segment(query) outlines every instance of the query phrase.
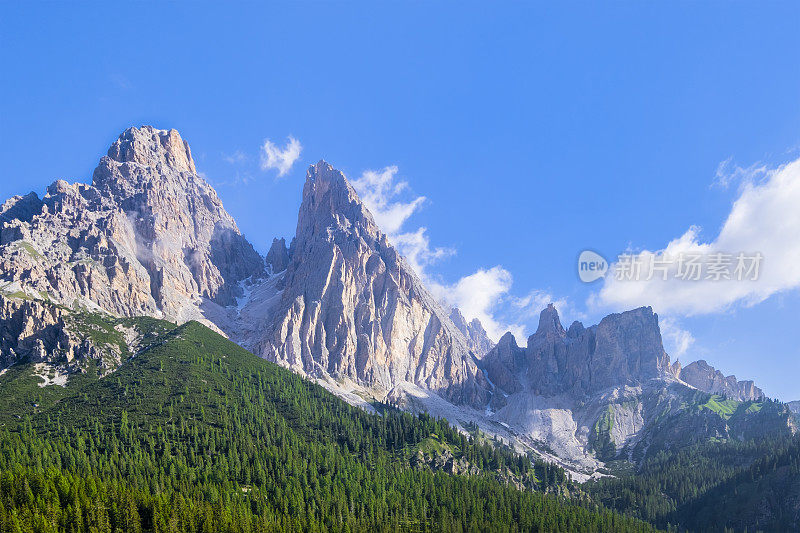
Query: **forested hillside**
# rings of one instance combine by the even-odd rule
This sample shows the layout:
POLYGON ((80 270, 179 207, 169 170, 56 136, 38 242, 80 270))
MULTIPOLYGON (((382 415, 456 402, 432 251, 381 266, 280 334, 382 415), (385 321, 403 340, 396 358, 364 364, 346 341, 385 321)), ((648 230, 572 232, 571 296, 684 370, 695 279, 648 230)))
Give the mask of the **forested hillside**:
POLYGON ((7 531, 267 531, 276 530, 409 531, 651 531, 649 524, 607 510, 568 503, 564 496, 578 492, 561 471, 454 431, 447 423, 425 416, 415 417, 380 406, 382 415, 372 415, 346 404, 316 385, 256 357, 198 323, 192 322, 176 327, 167 323, 148 323, 142 327, 154 335, 145 348, 108 376, 98 380, 90 366, 84 374, 72 375, 66 387, 52 386, 40 388, 28 365, 18 364, 0 378, 0 530, 7 531), (454 475, 421 458, 444 451, 473 475, 454 475))
POLYGON ((619 474, 617 478, 606 478, 584 485, 592 497, 607 506, 641 518, 664 528, 675 526, 693 531, 800 531, 800 436, 790 436, 763 440, 711 442, 670 452, 661 452, 644 462, 638 469, 619 474))

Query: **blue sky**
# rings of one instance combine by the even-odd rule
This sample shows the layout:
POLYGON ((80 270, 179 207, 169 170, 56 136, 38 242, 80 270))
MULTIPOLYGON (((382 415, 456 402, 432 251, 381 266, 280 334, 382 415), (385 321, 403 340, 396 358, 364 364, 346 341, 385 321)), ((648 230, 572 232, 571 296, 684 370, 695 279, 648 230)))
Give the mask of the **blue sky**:
MULTIPOLYGON (((42 190, 56 178, 88 182, 99 157, 126 126, 147 124, 178 129, 191 145, 198 164, 250 240, 264 252, 274 236, 292 237, 306 165, 324 157, 355 180, 368 170, 407 187, 388 201, 407 203, 424 196, 396 234, 408 236, 425 227, 429 254, 441 248, 440 258, 420 265, 429 282, 459 296, 472 313, 525 333, 535 328, 539 305, 548 298, 561 302, 563 319, 595 322, 607 312, 624 310, 634 299, 616 298, 594 305, 603 282, 586 285, 578 281, 575 262, 580 251, 590 247, 611 259, 624 250, 659 250, 694 226, 700 227, 696 243, 713 243, 747 184, 768 184, 772 169, 800 158, 800 5, 789 3, 710 2, 578 4, 333 2, 211 5, 189 2, 166 4, 1 4, 0 9, 0 196, 42 190), (259 164, 265 139, 283 148, 291 134, 302 146, 301 154, 284 176, 259 164), (735 178, 727 187, 719 186, 718 167, 727 160, 721 175, 735 178)), ((663 304, 663 293, 642 291, 670 322, 669 352, 680 351, 672 335, 692 335, 681 361, 703 357, 725 372, 755 379, 772 397, 800 399, 800 351, 794 333, 800 302, 792 270, 786 268, 779 287, 732 300, 714 288, 708 295, 720 308, 698 312, 696 303, 663 304)), ((772 237, 784 218, 758 217, 756 241, 772 237)), ((775 258, 785 267, 792 255, 775 258)))

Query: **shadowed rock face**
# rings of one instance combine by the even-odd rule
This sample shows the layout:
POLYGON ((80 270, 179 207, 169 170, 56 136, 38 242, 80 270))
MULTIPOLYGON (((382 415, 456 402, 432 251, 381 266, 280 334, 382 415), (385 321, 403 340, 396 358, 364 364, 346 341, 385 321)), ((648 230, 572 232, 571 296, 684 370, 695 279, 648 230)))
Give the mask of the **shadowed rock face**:
POLYGON ((408 381, 442 393, 450 399, 472 404, 483 403, 488 399, 482 376, 469 353, 467 341, 374 222, 373 218, 342 173, 322 161, 308 169, 290 262, 284 275, 283 292, 267 334, 255 347, 256 353, 306 374, 346 377, 363 384, 389 390, 402 381, 408 381))
POLYGON ((289 266, 290 258, 284 238, 278 239, 274 239, 270 249, 267 254, 265 260, 266 264, 270 267, 272 273, 278 273, 283 271, 289 266))
MULTIPOLYGON (((773 406, 751 413, 745 409, 728 419, 705 407, 710 392, 735 385, 741 396, 753 397, 752 383, 744 385, 707 370, 701 376, 710 376, 698 391, 681 381, 685 376, 679 365, 671 365, 662 345, 657 316, 649 306, 607 316, 599 324, 587 328, 576 321, 565 331, 554 307, 550 305, 542 311, 537 332, 530 336, 525 347, 519 347, 510 332, 480 361, 493 388, 489 412, 493 421, 505 424, 530 442, 543 443, 548 451, 579 470, 594 470, 604 461, 623 458, 635 462, 660 450, 683 446, 713 438, 757 438, 767 435, 792 434, 796 428, 785 407, 773 406)), ((694 376, 701 365, 694 364, 687 367, 694 376)))
POLYGON ((549 396, 568 394, 576 398, 587 397, 609 388, 638 384, 670 373, 669 358, 663 349, 657 317, 649 307, 607 316, 598 325, 586 328, 579 322, 573 323, 568 330, 564 330, 555 307, 551 304, 541 312, 538 329, 528 340, 526 348, 519 348, 509 333, 484 357, 484 363, 491 381, 509 393, 525 389, 536 395, 549 396))
POLYGON ((721 394, 735 400, 742 401, 758 400, 764 398, 764 393, 760 388, 756 387, 753 381, 748 380, 738 381, 734 375, 726 376, 703 360, 693 362, 681 369, 678 377, 686 383, 702 391, 715 394, 721 394))
POLYGON ((494 346, 480 321, 476 318, 468 323, 458 308, 453 308, 450 314, 450 318, 458 330, 465 336, 469 350, 477 357, 482 357, 494 346))
POLYGON ((196 305, 202 297, 228 306, 240 292, 239 281, 263 273, 263 261, 241 234, 211 186, 197 174, 188 144, 173 130, 165 131, 146 126, 126 130, 112 146, 94 171, 92 185, 72 184, 59 180, 52 184, 42 200, 30 195, 10 200, 2 206, 3 221, 0 251, 0 281, 25 292, 41 295, 68 306, 81 306, 125 316, 150 315, 181 321, 197 317, 196 305))

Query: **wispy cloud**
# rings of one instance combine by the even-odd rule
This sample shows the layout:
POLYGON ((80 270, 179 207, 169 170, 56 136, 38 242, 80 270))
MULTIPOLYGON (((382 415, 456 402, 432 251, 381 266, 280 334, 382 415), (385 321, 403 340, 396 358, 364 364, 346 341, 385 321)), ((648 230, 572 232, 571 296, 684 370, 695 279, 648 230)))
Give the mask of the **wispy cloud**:
POLYGON ((451 285, 444 285, 434 284, 435 291, 452 306, 458 307, 467 320, 479 319, 490 338, 496 341, 506 332, 510 331, 519 339, 524 338, 525 332, 524 325, 517 323, 509 323, 501 319, 498 312, 513 283, 513 277, 510 272, 499 265, 486 269, 479 269, 475 272, 461 278, 455 283, 451 285))
POLYGON ((724 161, 720 162, 716 170, 712 186, 723 188, 727 188, 734 183, 743 184, 754 183, 758 180, 769 176, 771 170, 766 164, 759 162, 753 164, 747 167, 742 167, 734 163, 732 156, 724 161))
POLYGON ((379 171, 371 170, 364 171, 359 179, 353 180, 351 183, 372 213, 376 223, 387 235, 395 236, 408 218, 422 206, 427 199, 423 196, 418 196, 406 202, 402 202, 396 199, 399 194, 408 189, 408 182, 397 180, 398 166, 388 166, 379 171))
POLYGON ((421 278, 425 279, 428 266, 441 259, 455 254, 454 248, 432 247, 424 226, 410 231, 403 231, 403 227, 410 217, 422 207, 426 201, 425 196, 415 196, 403 202, 399 198, 402 193, 409 191, 408 182, 397 179, 398 170, 397 166, 388 166, 379 171, 371 170, 364 171, 360 178, 350 181, 372 214, 376 223, 395 245, 421 278))
POLYGON ((675 318, 669 317, 659 317, 659 324, 666 351, 675 358, 681 357, 686 354, 695 341, 694 336, 687 330, 683 329, 675 318))
POLYGON ((285 176, 289 171, 295 162, 299 159, 302 147, 299 141, 290 135, 286 144, 283 149, 280 148, 269 139, 265 140, 261 148, 261 169, 265 171, 272 169, 277 169, 279 178, 285 176))
MULTIPOLYGON (((542 310, 548 305, 552 303, 558 311, 562 322, 567 319, 572 320, 586 320, 586 314, 576 308, 569 299, 562 297, 558 297, 549 291, 539 290, 533 290, 523 297, 511 297, 509 303, 519 311, 518 315, 520 320, 528 322, 539 315, 542 310)), ((570 325, 565 323, 566 326, 570 325)))
POLYGON ((133 88, 131 81, 125 76, 120 73, 117 72, 109 74, 109 78, 111 83, 119 89, 125 91, 129 90, 133 88))
POLYGON ((228 163, 232 165, 242 164, 248 160, 248 156, 241 150, 237 150, 231 154, 223 154, 223 159, 228 163))

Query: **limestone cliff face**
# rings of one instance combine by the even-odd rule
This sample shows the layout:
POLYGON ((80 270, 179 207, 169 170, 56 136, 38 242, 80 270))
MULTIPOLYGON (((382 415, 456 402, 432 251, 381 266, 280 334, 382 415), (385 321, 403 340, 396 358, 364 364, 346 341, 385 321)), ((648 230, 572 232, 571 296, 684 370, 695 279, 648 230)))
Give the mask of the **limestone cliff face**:
POLYGON ((197 174, 188 144, 173 130, 165 131, 147 127, 127 129, 113 144, 94 172, 91 185, 73 184, 60 180, 51 185, 41 200, 34 194, 12 198, 0 208, 3 222, 0 232, 0 285, 6 293, 12 288, 33 297, 46 297, 67 306, 101 310, 121 316, 150 315, 181 321, 199 317, 197 309, 201 300, 206 299, 222 305, 231 305, 241 290, 238 284, 241 280, 263 274, 263 261, 241 234, 211 186, 197 174))
POLYGON ((738 381, 734 375, 726 376, 703 360, 693 362, 681 369, 678 377, 684 382, 702 391, 715 394, 720 394, 739 401, 759 400, 764 398, 764 392, 755 385, 753 381, 748 380, 738 381))
POLYGON ((464 336, 467 342, 467 346, 474 355, 480 358, 484 356, 494 345, 490 339, 481 322, 476 317, 468 323, 459 309, 454 307, 451 311, 450 318, 455 326, 464 336))
POLYGON ((401 382, 410 382, 438 392, 453 400, 473 404, 484 402, 488 397, 481 374, 469 352, 467 341, 374 222, 373 218, 343 174, 322 161, 308 169, 290 261, 283 275, 283 293, 272 318, 265 325, 267 333, 253 348, 258 354, 309 375, 326 375, 349 378, 359 383, 388 391, 401 382))
POLYGON ((135 354, 143 335, 136 327, 135 322, 128 325, 121 323, 112 325, 91 315, 76 313, 49 302, 19 297, 7 297, 0 295, 0 365, 3 369, 21 362, 32 362, 48 383, 47 374, 66 376, 76 372, 84 372, 90 362, 101 376, 110 373, 120 365, 125 357, 135 354))
POLYGON ((175 130, 165 131, 146 126, 128 129, 114 142, 93 173, 91 184, 53 182, 42 199, 35 194, 11 198, 0 207, 0 292, 15 302, 2 309, 6 342, 1 348, 8 364, 24 356, 61 360, 76 349, 57 309, 104 312, 123 317, 152 316, 179 322, 200 318, 260 354, 305 374, 350 378, 360 384, 388 391, 401 382, 412 382, 460 402, 479 403, 489 400, 485 379, 470 352, 470 343, 483 350, 480 324, 468 324, 469 340, 459 331, 386 238, 343 175, 323 161, 310 169, 304 191, 295 238, 289 250, 284 239, 276 240, 264 260, 244 238, 211 186, 198 174, 188 145, 175 130), (40 308, 45 302, 62 306, 40 308))
POLYGON ((41 362, 63 358, 70 360, 74 358, 75 347, 67 331, 63 310, 54 306, 31 300, 0 296, 0 354, 4 368, 26 358, 36 362, 41 362))
POLYGON ((649 307, 606 316, 598 325, 586 328, 579 322, 575 322, 565 331, 552 304, 541 312, 538 330, 528 339, 526 348, 519 348, 511 335, 507 334, 483 360, 490 379, 509 393, 524 389, 538 395, 547 396, 566 394, 576 398, 588 397, 609 388, 634 385, 670 374, 669 358, 663 348, 657 317, 649 307))

